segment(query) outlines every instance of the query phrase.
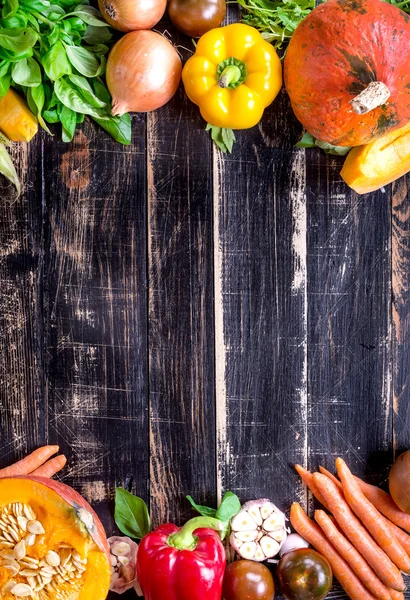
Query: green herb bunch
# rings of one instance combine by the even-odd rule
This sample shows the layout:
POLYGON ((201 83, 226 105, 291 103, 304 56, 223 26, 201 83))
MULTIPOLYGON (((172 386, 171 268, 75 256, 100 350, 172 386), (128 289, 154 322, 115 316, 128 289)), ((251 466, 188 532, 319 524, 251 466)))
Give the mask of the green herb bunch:
POLYGON ((83 122, 85 115, 90 116, 117 141, 128 145, 131 140, 131 120, 128 114, 118 117, 111 117, 111 97, 103 79, 106 65, 106 55, 110 49, 112 33, 99 11, 89 5, 87 0, 32 0, 0 0, 1 15, 0 24, 0 97, 4 96, 11 86, 24 95, 32 112, 36 115, 40 125, 49 132, 47 123, 62 123, 62 140, 68 142, 72 140, 77 124, 83 122))
MULTIPOLYGON (((263 37, 277 48, 279 48, 291 38, 296 28, 307 15, 316 7, 316 0, 236 0, 242 9, 242 22, 254 27, 260 31, 263 37)), ((410 0, 399 1, 395 0, 385 0, 386 2, 396 6, 405 12, 410 13, 410 0)))

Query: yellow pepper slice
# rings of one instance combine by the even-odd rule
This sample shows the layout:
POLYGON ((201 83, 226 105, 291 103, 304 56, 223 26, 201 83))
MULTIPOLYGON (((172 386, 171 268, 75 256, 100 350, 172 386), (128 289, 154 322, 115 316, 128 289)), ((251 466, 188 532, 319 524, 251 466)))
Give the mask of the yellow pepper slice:
POLYGON ((194 55, 186 63, 183 69, 182 77, 186 93, 189 99, 199 106, 202 117, 213 126, 232 129, 244 129, 252 127, 258 123, 262 117, 264 109, 273 102, 282 85, 282 64, 273 46, 264 40, 260 33, 254 28, 241 23, 237 23, 209 31, 199 39, 194 55))
POLYGON ((38 125, 37 120, 26 103, 14 90, 10 88, 4 97, 0 98, 0 131, 10 140, 14 142, 29 142, 38 131, 38 125))

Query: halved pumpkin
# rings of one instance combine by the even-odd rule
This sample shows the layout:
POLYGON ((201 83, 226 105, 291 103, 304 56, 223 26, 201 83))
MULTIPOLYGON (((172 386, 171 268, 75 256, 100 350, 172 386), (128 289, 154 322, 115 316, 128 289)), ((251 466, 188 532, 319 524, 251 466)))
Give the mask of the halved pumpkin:
POLYGON ((341 172, 341 176, 347 184, 359 194, 365 194, 376 190, 394 181, 410 171, 410 122, 405 126, 392 132, 368 144, 354 148, 349 152, 341 172))
POLYGON ((64 484, 48 479, 32 477, 0 478, 0 597, 4 600, 14 600, 25 597, 37 600, 105 600, 109 589, 111 574, 108 545, 103 527, 97 516, 86 501, 76 492, 64 484))

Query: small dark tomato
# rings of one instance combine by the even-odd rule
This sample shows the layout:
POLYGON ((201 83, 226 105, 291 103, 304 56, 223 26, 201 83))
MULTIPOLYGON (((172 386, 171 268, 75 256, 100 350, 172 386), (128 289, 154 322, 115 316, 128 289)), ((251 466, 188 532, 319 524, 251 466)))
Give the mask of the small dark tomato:
POLYGON ((226 4, 225 0, 170 0, 168 6, 168 12, 172 22, 178 30, 191 37, 199 37, 210 30, 219 26, 225 18, 226 10, 226 4))
POLYGON ((224 600, 273 600, 275 593, 274 583, 272 575, 269 569, 265 566, 259 563, 248 560, 239 560, 228 565, 225 571, 222 596, 224 600))
POLYGON ((325 598, 331 589, 332 583, 332 571, 329 563, 326 558, 317 552, 311 549, 299 549, 288 552, 283 556, 278 564, 277 570, 277 574, 280 590, 287 600, 321 600, 325 598))

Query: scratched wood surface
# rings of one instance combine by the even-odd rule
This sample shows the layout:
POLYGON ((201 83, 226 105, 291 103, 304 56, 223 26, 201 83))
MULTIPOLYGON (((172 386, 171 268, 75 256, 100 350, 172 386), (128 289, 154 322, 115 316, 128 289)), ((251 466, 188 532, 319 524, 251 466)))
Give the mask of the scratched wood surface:
MULTIPOLYGON (((133 116, 133 143, 128 149, 117 146, 106 134, 87 121, 69 146, 41 132, 29 146, 12 150, 24 183, 24 194, 16 200, 10 187, 1 179, 0 246, 0 467, 10 463, 42 443, 59 443, 69 461, 60 478, 80 491, 97 509, 110 535, 116 532, 113 516, 113 492, 120 484, 149 502, 154 525, 169 519, 181 524, 191 513, 184 495, 191 494, 200 503, 214 504, 228 488, 245 500, 267 496, 285 510, 297 499, 312 511, 313 503, 293 471, 295 461, 315 470, 321 463, 330 468, 336 455, 343 455, 358 474, 384 487, 394 456, 410 446, 409 362, 410 358, 410 178, 404 178, 382 191, 358 198, 338 177, 342 160, 317 151, 294 149, 301 132, 283 90, 258 127, 240 134, 231 156, 223 156, 210 142, 196 108, 187 101, 181 88, 173 100, 154 114, 133 116)), ((189 54, 190 40, 177 38, 185 58, 189 54)), ((330 598, 347 598, 336 584, 330 598)))

